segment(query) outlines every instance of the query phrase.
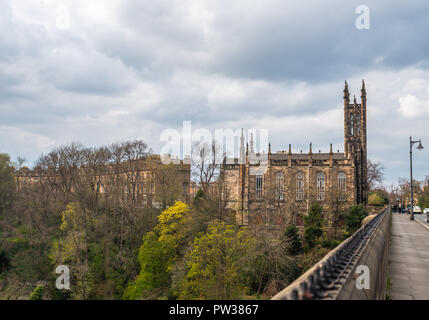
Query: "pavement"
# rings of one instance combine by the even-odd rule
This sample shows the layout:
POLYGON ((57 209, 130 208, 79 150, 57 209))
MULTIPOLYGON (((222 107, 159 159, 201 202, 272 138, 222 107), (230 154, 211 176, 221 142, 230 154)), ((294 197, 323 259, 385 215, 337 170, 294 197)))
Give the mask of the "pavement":
POLYGON ((409 214, 404 214, 392 213, 392 220, 391 238, 389 252, 389 268, 388 272, 391 284, 389 294, 392 300, 429 300, 429 225, 426 221, 426 215, 415 215, 416 221, 409 221, 409 214))

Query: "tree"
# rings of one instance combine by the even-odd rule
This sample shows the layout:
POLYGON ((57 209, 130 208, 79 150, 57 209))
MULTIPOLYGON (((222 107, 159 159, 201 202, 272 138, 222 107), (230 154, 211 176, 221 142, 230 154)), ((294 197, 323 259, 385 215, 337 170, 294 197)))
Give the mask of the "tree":
POLYGON ((361 223, 364 218, 368 215, 368 213, 362 203, 354 206, 350 208, 348 212, 345 216, 345 221, 347 234, 350 235, 352 234, 361 227, 361 223))
POLYGON ((241 269, 252 247, 252 240, 243 230, 239 230, 236 226, 226 224, 215 219, 208 227, 207 232, 195 238, 191 251, 187 255, 187 272, 177 291, 177 295, 182 299, 236 299, 242 296, 245 292, 245 288, 243 282, 241 269))
POLYGON ((304 242, 306 251, 308 251, 315 247, 317 243, 319 238, 323 235, 323 209, 321 205, 317 202, 313 202, 309 210, 308 215, 304 217, 304 227, 305 225, 304 242))
POLYGON ((154 230, 146 234, 143 238, 143 242, 139 250, 138 259, 140 266, 140 272, 135 282, 130 284, 124 294, 124 298, 129 299, 136 299, 144 297, 152 298, 160 295, 169 288, 171 273, 174 262, 180 254, 185 242, 188 225, 188 220, 189 208, 185 203, 178 201, 171 207, 163 211, 158 218, 159 223, 154 230))
POLYGON ((62 237, 54 241, 51 254, 52 261, 57 264, 64 264, 68 265, 73 276, 72 295, 78 299, 86 299, 90 297, 94 288, 94 280, 89 268, 89 246, 91 241, 89 233, 93 226, 94 220, 90 212, 86 210, 77 202, 71 202, 66 206, 66 210, 62 211, 62 218, 60 228, 62 233, 62 237))
POLYGON ((10 157, 6 154, 0 154, 0 217, 3 221, 3 231, 5 232, 7 227, 8 219, 8 211, 11 207, 13 203, 15 196, 16 186, 15 188, 14 168, 10 161, 10 157))
POLYGON ((374 162, 369 159, 368 158, 367 167, 367 181, 369 190, 373 190, 377 185, 382 184, 382 183, 384 179, 384 165, 380 162, 374 162))
POLYGON ((225 155, 220 145, 219 145, 213 140, 210 144, 202 141, 194 143, 192 150, 192 160, 193 174, 198 181, 203 191, 206 193, 211 183, 215 181, 219 174, 220 166, 225 155))
POLYGON ((294 225, 289 225, 286 230, 284 235, 286 239, 287 243, 287 254, 290 255, 294 256, 303 253, 302 241, 298 232, 298 228, 294 225))
POLYGON ((377 192, 372 192, 369 196, 368 200, 368 204, 372 206, 382 206, 385 204, 385 200, 381 194, 377 192))

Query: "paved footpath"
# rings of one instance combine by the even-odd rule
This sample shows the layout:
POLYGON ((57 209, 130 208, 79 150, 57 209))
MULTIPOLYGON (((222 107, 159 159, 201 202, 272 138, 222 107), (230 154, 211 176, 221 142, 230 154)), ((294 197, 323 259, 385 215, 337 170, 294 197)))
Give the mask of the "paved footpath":
POLYGON ((422 299, 429 300, 429 225, 418 221, 409 221, 409 215, 393 213, 392 218, 391 240, 389 254, 389 275, 391 283, 390 295, 393 300, 420 300, 422 299))

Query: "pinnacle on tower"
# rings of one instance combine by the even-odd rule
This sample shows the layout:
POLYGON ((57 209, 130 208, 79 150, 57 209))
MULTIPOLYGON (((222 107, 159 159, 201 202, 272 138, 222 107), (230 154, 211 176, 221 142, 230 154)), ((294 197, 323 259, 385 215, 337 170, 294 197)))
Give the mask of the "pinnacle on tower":
POLYGON ((310 147, 309 154, 312 154, 312 144, 310 141, 310 147))
POLYGON ((251 133, 250 144, 250 153, 253 154, 254 152, 253 143, 254 145, 253 137, 253 133, 251 133))
POLYGON ((344 95, 344 99, 349 99, 349 97, 348 84, 346 80, 345 82, 344 95))

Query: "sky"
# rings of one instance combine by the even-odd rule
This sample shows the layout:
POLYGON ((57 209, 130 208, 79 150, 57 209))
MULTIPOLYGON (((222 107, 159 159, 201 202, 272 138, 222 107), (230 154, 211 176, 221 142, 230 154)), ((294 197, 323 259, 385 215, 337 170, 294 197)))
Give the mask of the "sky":
POLYGON ((421 180, 428 174, 429 138, 429 2, 425 0, 398 1, 394 0, 351 1, 215 0, 156 0, 63 1, 59 0, 0 0, 0 152, 26 158, 29 166, 43 153, 47 153, 55 147, 77 141, 89 146, 104 145, 119 141, 141 139, 148 143, 154 152, 159 152, 166 143, 160 138, 163 130, 174 129, 181 131, 184 121, 191 121, 193 129, 246 128, 267 129, 273 151, 287 149, 290 143, 294 152, 307 152, 312 141, 314 152, 327 152, 332 142, 335 150, 343 151, 343 91, 345 79, 349 84, 350 94, 360 100, 361 80, 365 79, 367 93, 368 123, 368 158, 374 161, 381 161, 385 168, 385 183, 389 184, 409 175, 409 137, 420 139, 426 148, 421 151, 414 150, 413 165, 415 178, 421 180), (369 29, 357 28, 356 21, 362 14, 355 9, 364 4, 369 10, 369 29))

